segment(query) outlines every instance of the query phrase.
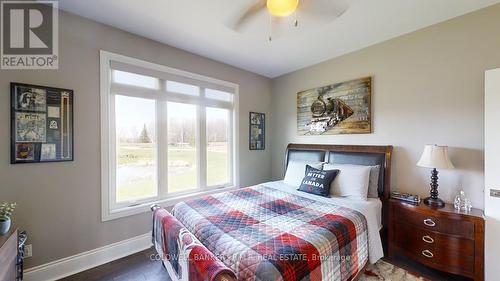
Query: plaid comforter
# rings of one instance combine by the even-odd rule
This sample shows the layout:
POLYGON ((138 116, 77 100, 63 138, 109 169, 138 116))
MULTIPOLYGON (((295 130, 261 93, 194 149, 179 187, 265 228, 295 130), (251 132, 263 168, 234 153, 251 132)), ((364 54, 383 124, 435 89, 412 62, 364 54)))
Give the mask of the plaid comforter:
POLYGON ((208 250, 173 216, 166 209, 156 209, 153 214, 153 243, 156 247, 158 252, 163 261, 168 261, 171 268, 170 274, 173 280, 200 281, 207 281, 224 280, 223 275, 230 277, 235 278, 235 274, 228 268, 208 250))
POLYGON ((368 248, 367 223, 365 217, 359 212, 346 208, 318 201, 261 185, 213 195, 177 204, 173 210, 174 216, 206 247, 236 274, 239 280, 351 280, 365 264, 368 258, 368 248))

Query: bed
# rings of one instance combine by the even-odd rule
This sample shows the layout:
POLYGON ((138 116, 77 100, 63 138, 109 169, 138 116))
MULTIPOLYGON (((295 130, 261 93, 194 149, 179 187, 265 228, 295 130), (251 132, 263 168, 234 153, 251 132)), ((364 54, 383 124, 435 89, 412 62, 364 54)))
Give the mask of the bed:
POLYGON ((288 144, 285 155, 285 172, 290 161, 313 161, 338 164, 381 165, 377 186, 378 197, 360 201, 336 197, 328 198, 299 191, 281 181, 263 183, 259 185, 211 195, 177 204, 170 213, 158 206, 153 206, 153 242, 172 280, 352 280, 357 278, 367 263, 374 263, 383 256, 386 234, 387 210, 386 205, 390 192, 390 179, 392 146, 319 145, 307 144, 288 144))

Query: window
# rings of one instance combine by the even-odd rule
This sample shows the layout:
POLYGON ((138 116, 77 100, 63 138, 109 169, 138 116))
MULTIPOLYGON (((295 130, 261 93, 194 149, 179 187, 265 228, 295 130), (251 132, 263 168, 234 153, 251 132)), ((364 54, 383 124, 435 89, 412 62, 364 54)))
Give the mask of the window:
POLYGON ((168 122, 168 188, 169 193, 181 192, 194 189, 198 186, 197 177, 197 165, 198 161, 197 157, 196 140, 196 127, 197 117, 196 106, 191 104, 187 104, 168 102, 167 108, 168 122))
POLYGON ((166 83, 167 91, 172 92, 190 95, 195 96, 199 96, 200 90, 200 88, 196 86, 177 82, 173 81, 166 81, 166 83))
POLYGON ((102 177, 102 219, 108 220, 149 210, 149 205, 154 202, 170 205, 183 199, 209 193, 216 189, 226 190, 238 186, 237 151, 237 102, 238 86, 231 83, 155 64, 101 51, 101 123, 102 153, 101 157, 102 177))
POLYGON ((205 92, 205 96, 210 99, 213 99, 218 100, 231 102, 232 100, 232 95, 229 93, 221 91, 210 89, 206 89, 205 92))
POLYGON ((116 151, 116 201, 119 203, 158 196, 157 173, 157 167, 155 127, 155 100, 115 95, 116 151))
POLYGON ((113 73, 113 81, 120 84, 132 85, 133 86, 149 88, 156 89, 158 88, 158 80, 152 77, 141 75, 136 74, 122 71, 114 70, 113 73))
POLYGON ((229 129, 229 110, 221 108, 212 108, 210 107, 206 109, 207 133, 206 131, 207 141, 207 185, 211 186, 215 186, 229 181, 228 168, 230 164, 229 156, 230 157, 228 137, 229 129))

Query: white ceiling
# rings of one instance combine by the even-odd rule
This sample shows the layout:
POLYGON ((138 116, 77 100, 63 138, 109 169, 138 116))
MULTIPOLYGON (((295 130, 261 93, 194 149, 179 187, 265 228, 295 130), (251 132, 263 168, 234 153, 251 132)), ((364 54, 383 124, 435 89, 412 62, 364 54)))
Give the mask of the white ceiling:
POLYGON ((266 13, 259 14, 243 34, 236 32, 227 27, 227 23, 256 0, 88 0, 59 0, 60 9, 92 19, 157 41, 272 78, 357 50, 496 3, 500 0, 316 0, 318 5, 328 6, 328 1, 347 1, 350 7, 340 18, 328 23, 319 23, 313 18, 302 17, 298 28, 287 28, 270 42, 267 39, 269 35, 269 18, 266 13))

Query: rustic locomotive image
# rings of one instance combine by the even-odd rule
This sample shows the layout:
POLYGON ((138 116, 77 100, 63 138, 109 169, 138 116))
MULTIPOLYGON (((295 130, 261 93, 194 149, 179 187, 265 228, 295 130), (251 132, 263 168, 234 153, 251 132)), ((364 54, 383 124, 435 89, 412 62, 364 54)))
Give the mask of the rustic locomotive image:
POLYGON ((297 95, 297 127, 299 135, 330 134, 350 134, 371 133, 371 113, 370 109, 371 89, 371 77, 344 82, 300 92, 297 95))

